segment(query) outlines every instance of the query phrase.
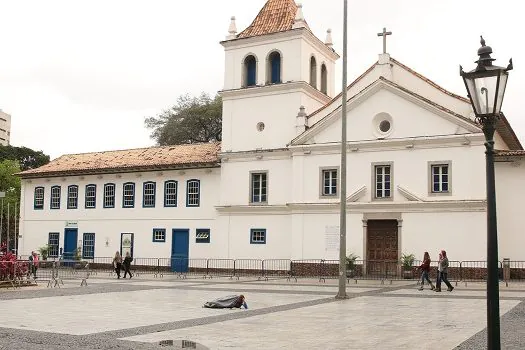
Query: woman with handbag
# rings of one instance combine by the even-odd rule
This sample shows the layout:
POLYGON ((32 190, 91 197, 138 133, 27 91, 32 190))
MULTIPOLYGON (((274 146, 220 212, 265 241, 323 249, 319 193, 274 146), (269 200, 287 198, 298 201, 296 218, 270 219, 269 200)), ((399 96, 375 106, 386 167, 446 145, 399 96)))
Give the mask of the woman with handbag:
POLYGON ((115 254, 113 261, 113 265, 118 279, 120 279, 120 274, 122 266, 122 258, 119 252, 117 251, 115 254))

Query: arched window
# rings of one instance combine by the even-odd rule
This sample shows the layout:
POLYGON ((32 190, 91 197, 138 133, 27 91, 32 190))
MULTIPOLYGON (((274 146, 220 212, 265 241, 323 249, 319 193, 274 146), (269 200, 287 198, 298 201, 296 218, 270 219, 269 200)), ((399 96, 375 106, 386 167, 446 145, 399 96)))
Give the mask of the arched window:
POLYGON ((256 58, 252 55, 250 55, 245 58, 244 63, 244 87, 255 86, 257 81, 257 62, 256 58))
POLYGON ((267 65, 267 81, 268 83, 273 84, 281 83, 281 56, 279 52, 275 51, 268 56, 267 65))
POLYGON ((322 64, 321 69, 321 92, 325 94, 327 94, 327 69, 325 64, 322 64))
POLYGON ((312 56, 310 60, 310 85, 314 87, 315 88, 317 88, 317 65, 315 57, 312 56))

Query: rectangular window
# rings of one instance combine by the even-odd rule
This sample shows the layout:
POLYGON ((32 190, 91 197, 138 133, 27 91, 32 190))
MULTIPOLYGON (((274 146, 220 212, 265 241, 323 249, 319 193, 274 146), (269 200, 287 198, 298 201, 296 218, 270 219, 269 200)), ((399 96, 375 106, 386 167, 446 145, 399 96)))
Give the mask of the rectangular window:
POLYGON ((44 207, 44 187, 36 187, 34 193, 34 209, 37 210, 42 210, 44 207))
POLYGON ((210 243, 210 229, 196 229, 196 243, 210 243))
POLYGON ((450 189, 450 170, 448 164, 432 164, 431 167, 431 193, 449 193, 450 189))
POLYGON ((84 233, 83 236, 83 242, 82 257, 85 259, 93 259, 94 257, 95 241, 95 234, 93 233, 84 233))
POLYGON ((61 187, 59 186, 54 186, 52 187, 51 188, 51 199, 50 208, 53 209, 60 209, 61 193, 61 187))
POLYGON ((164 185, 164 206, 167 207, 176 207, 177 205, 177 181, 166 181, 164 185))
POLYGON ((250 243, 253 244, 266 244, 266 229, 251 229, 250 234, 250 243))
POLYGON ((143 207, 147 207, 151 208, 155 207, 156 184, 153 182, 145 182, 143 185, 143 207))
POLYGON ((55 232, 50 232, 48 238, 48 242, 49 250, 48 255, 49 257, 53 257, 55 258, 59 256, 59 233, 55 232))
POLYGON ((379 199, 384 198, 391 198, 391 169, 392 169, 390 165, 375 165, 375 198, 379 199))
POLYGON ((200 204, 200 181, 198 180, 188 180, 187 183, 187 207, 198 207, 200 204))
POLYGON ((74 185, 70 185, 72 186, 68 186, 67 208, 68 209, 77 209, 78 205, 78 186, 74 185))
POLYGON ((86 185, 85 192, 85 208, 95 208, 96 206, 96 185, 86 185))
POLYGON ((267 203, 267 175, 266 171, 261 173, 251 173, 251 203, 267 203))
POLYGON ((115 206, 115 184, 105 184, 104 187, 104 202, 103 207, 106 208, 114 208, 115 206))
POLYGON ((153 229, 153 242, 165 242, 166 240, 166 229, 159 229, 155 228, 157 229, 153 229))
POLYGON ((123 207, 126 208, 133 208, 134 206, 135 192, 135 184, 133 183, 125 183, 123 186, 123 207))
POLYGON ((338 173, 337 169, 325 169, 323 170, 322 171, 322 196, 337 196, 337 193, 338 173))

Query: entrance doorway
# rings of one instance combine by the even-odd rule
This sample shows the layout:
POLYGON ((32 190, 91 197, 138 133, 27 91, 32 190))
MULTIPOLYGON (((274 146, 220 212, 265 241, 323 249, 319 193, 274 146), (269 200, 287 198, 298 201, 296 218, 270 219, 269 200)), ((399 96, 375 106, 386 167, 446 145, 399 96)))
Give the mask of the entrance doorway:
POLYGON ((367 224, 367 249, 366 253, 367 267, 367 274, 371 275, 375 275, 379 277, 386 277, 397 274, 397 267, 399 258, 398 251, 398 220, 369 220, 367 224))
POLYGON ((65 231, 64 238, 63 259, 66 260, 74 260, 76 255, 77 246, 78 230, 77 228, 66 228, 65 231))
POLYGON ((184 273, 188 272, 189 242, 189 229, 172 229, 172 242, 171 265, 172 271, 175 272, 184 273))

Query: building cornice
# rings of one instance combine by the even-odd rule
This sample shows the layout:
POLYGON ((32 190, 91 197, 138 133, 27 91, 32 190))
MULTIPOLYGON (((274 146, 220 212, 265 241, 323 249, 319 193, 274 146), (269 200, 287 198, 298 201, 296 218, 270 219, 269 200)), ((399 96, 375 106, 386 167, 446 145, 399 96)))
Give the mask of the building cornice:
MULTIPOLYGON (((355 213, 384 212, 401 212, 405 213, 412 212, 430 213, 441 212, 484 212, 486 209, 486 200, 452 200, 436 201, 438 200, 421 202, 417 201, 397 202, 348 202, 346 207, 349 214, 355 213)), ((229 206, 215 206, 216 210, 220 214, 250 215, 259 214, 273 214, 278 215, 310 213, 308 214, 323 213, 338 213, 340 209, 339 203, 290 203, 285 205, 251 206, 247 205, 229 206)))
POLYGON ((312 98, 316 100, 320 103, 325 104, 330 101, 330 97, 321 92, 313 87, 305 81, 291 81, 277 84, 259 85, 251 87, 218 91, 219 95, 224 99, 222 100, 235 99, 249 97, 254 97, 254 95, 259 95, 260 97, 285 93, 300 92, 305 92, 312 98))
MULTIPOLYGON (((485 141, 485 137, 481 132, 474 134, 461 134, 430 136, 424 136, 395 139, 381 139, 371 140, 349 141, 347 144, 347 152, 370 152, 392 150, 407 150, 437 148, 458 147, 468 147, 472 146, 483 145, 485 141)), ((294 156, 302 154, 310 154, 315 151, 320 152, 340 153, 340 142, 330 142, 332 143, 313 144, 290 145, 289 148, 293 153, 294 156)))
POLYGON ((219 43, 227 50, 250 47, 256 45, 260 45, 273 42, 294 39, 298 39, 302 38, 325 54, 334 61, 335 61, 341 57, 334 50, 330 48, 316 36, 307 28, 298 28, 285 31, 268 34, 222 41, 219 43))

